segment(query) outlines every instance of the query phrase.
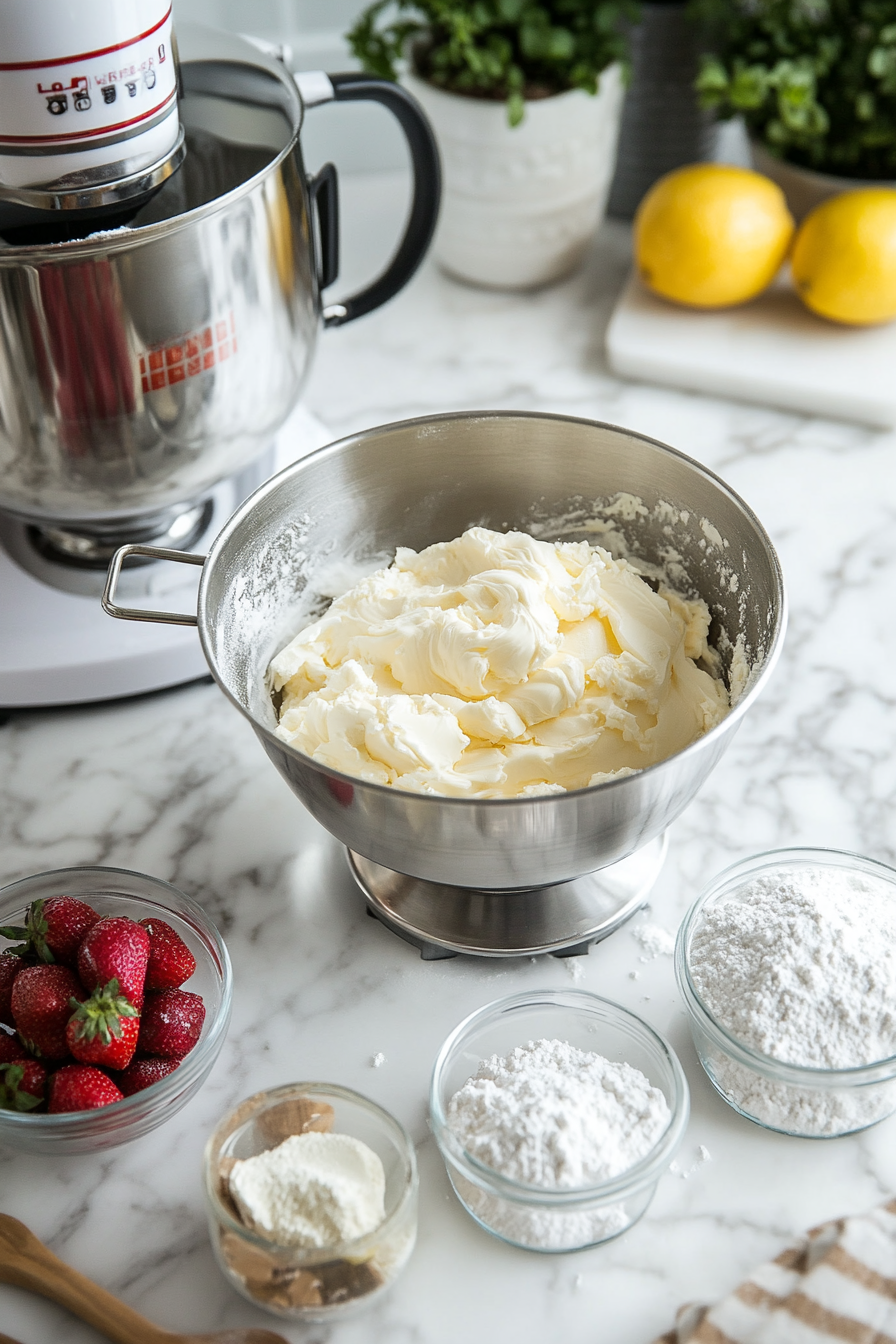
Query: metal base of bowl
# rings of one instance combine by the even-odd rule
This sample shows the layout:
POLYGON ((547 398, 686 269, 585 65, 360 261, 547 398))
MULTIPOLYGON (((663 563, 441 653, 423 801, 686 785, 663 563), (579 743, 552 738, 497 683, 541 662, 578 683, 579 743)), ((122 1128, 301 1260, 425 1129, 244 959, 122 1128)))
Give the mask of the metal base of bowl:
POLYGON ((561 957, 586 954, 592 944, 610 935, 634 914, 645 901, 664 863, 668 841, 664 833, 624 860, 574 880, 542 888, 502 892, 469 889, 430 882, 391 870, 348 849, 350 869, 367 902, 368 913, 421 951, 422 959, 433 960, 462 955, 506 957, 549 953, 561 957))

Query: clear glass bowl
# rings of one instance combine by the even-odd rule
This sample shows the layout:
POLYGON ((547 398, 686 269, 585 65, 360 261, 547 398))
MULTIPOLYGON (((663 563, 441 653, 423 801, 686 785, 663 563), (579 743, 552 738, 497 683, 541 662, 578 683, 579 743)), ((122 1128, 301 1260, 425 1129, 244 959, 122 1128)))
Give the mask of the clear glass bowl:
MULTIPOLYGON (((229 955, 219 933, 201 906, 167 882, 139 873, 114 868, 85 866, 55 870, 26 878, 0 889, 0 925, 21 925, 31 901, 68 894, 84 900, 103 916, 127 916, 136 920, 154 916, 167 922, 182 938, 196 959, 196 970, 184 988, 201 996, 207 1010, 199 1042, 175 1071, 149 1088, 104 1107, 88 1111, 53 1114, 0 1111, 0 1143, 33 1153, 72 1154, 99 1151, 141 1137, 177 1113, 203 1085, 221 1049, 229 1024, 232 994, 232 975, 229 955)), ((0 940, 0 948, 12 945, 0 940)))
POLYGON ((213 1251, 224 1275, 245 1298, 279 1316, 295 1320, 324 1321, 353 1312, 379 1298, 402 1272, 416 1243, 418 1180, 414 1143, 402 1125, 374 1102, 349 1089, 332 1084, 308 1082, 285 1085, 251 1096, 222 1120, 207 1142, 204 1160, 206 1205, 213 1251), (240 1219, 227 1191, 226 1176, 233 1159, 244 1159, 275 1147, 291 1134, 303 1132, 303 1119, 321 1103, 333 1111, 332 1131, 359 1138, 381 1158, 385 1173, 385 1219, 373 1232, 350 1241, 322 1249, 303 1249, 279 1244, 250 1230, 240 1219))
POLYGON ((444 1043, 434 1066, 430 1100, 431 1125, 455 1193, 472 1217, 491 1234, 517 1247, 551 1253, 582 1249, 610 1239, 627 1230, 646 1211, 660 1178, 680 1145, 689 1117, 689 1092, 682 1068, 671 1046, 643 1020, 621 1006, 584 990, 546 990, 513 995, 485 1006, 464 1020, 444 1043), (448 1101, 476 1071, 481 1061, 495 1055, 504 1056, 516 1047, 538 1039, 560 1039, 586 1051, 633 1065, 663 1092, 671 1113, 669 1124, 651 1151, 635 1165, 609 1181, 576 1189, 535 1187, 507 1178, 469 1154, 447 1123, 448 1101))
POLYGON ((690 952, 693 936, 706 909, 725 900, 737 901, 739 892, 755 877, 802 868, 830 867, 865 874, 885 882, 896 900, 896 872, 887 866, 851 853, 824 849, 798 848, 764 852, 725 869, 693 904, 679 930, 675 953, 676 978, 688 1012, 691 1032, 699 1059, 712 1085, 734 1110, 765 1128, 797 1137, 830 1138, 865 1129, 896 1111, 896 1057, 854 1068, 830 1069, 783 1063, 746 1045, 720 1024, 697 992, 691 974, 690 952))

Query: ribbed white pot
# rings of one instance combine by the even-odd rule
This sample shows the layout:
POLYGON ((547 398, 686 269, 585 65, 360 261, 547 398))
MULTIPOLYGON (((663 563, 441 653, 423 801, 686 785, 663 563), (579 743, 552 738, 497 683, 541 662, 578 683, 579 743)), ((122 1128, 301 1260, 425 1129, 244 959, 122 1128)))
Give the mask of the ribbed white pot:
POLYGON ((572 270, 581 260, 603 216, 614 169, 624 89, 618 64, 604 70, 596 96, 577 90, 526 103, 525 119, 517 128, 508 126, 505 103, 447 93, 409 74, 402 81, 422 105, 434 129, 442 159, 444 179, 441 215, 432 250, 447 271, 465 280, 492 288, 525 289, 557 280, 572 270))
POLYGON ((772 179, 783 191, 792 214, 799 223, 818 205, 825 200, 846 191, 869 187, 896 187, 896 181, 880 179, 872 180, 840 177, 830 174, 816 172, 788 162, 770 154, 759 141, 750 139, 750 147, 753 166, 755 170, 772 179))

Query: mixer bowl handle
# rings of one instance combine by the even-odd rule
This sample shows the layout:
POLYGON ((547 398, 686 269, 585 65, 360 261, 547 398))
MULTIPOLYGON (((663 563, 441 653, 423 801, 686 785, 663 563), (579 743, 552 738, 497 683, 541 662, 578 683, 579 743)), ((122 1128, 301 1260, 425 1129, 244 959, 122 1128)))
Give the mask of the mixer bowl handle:
POLYGON ((399 121, 410 149, 413 177, 413 195, 408 223, 398 248, 385 272, 359 293, 324 308, 324 325, 328 327, 342 325, 375 309, 397 294, 411 278, 428 250, 438 217, 441 193, 441 169, 438 151, 431 127, 417 101, 401 86, 391 81, 357 72, 326 74, 315 72, 298 72, 294 77, 307 109, 328 101, 375 101, 384 105, 399 121))
POLYGON ((198 626, 197 615, 123 607, 114 602, 115 590, 124 561, 130 556, 140 556, 156 560, 167 560, 178 563, 202 566, 207 558, 203 555, 192 554, 172 549, 136 544, 126 544, 117 549, 110 562, 102 602, 103 609, 109 615, 120 619, 176 625, 198 626))

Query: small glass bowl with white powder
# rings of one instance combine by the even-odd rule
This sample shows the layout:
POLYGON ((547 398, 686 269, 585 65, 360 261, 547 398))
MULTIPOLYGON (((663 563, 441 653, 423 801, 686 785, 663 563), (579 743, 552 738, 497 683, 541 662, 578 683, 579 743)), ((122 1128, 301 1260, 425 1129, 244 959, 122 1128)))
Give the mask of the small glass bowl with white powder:
POLYGON ((221 1121, 207 1143, 205 1154, 205 1193, 212 1247, 225 1277, 244 1297, 278 1316, 295 1320, 321 1321, 348 1314, 375 1301, 395 1281, 409 1259, 416 1240, 418 1181, 414 1144, 401 1124, 378 1105, 352 1090, 332 1084, 297 1083, 252 1095, 221 1121))
POLYGON ((669 1044, 646 1023, 623 1007, 584 990, 547 990, 516 995, 491 1003, 464 1020, 443 1044, 434 1068, 430 1100, 431 1125, 454 1190, 471 1216, 490 1233, 515 1246, 547 1253, 580 1250, 619 1236, 644 1213, 685 1132, 689 1111, 688 1087, 680 1064, 669 1044))
POLYGON ((675 952, 676 973, 698 1056, 713 1086, 736 1111, 766 1128, 797 1137, 832 1138, 867 1128, 896 1112, 896 870, 846 851, 807 848, 770 851, 739 863, 722 872, 692 906, 679 931, 675 952))

